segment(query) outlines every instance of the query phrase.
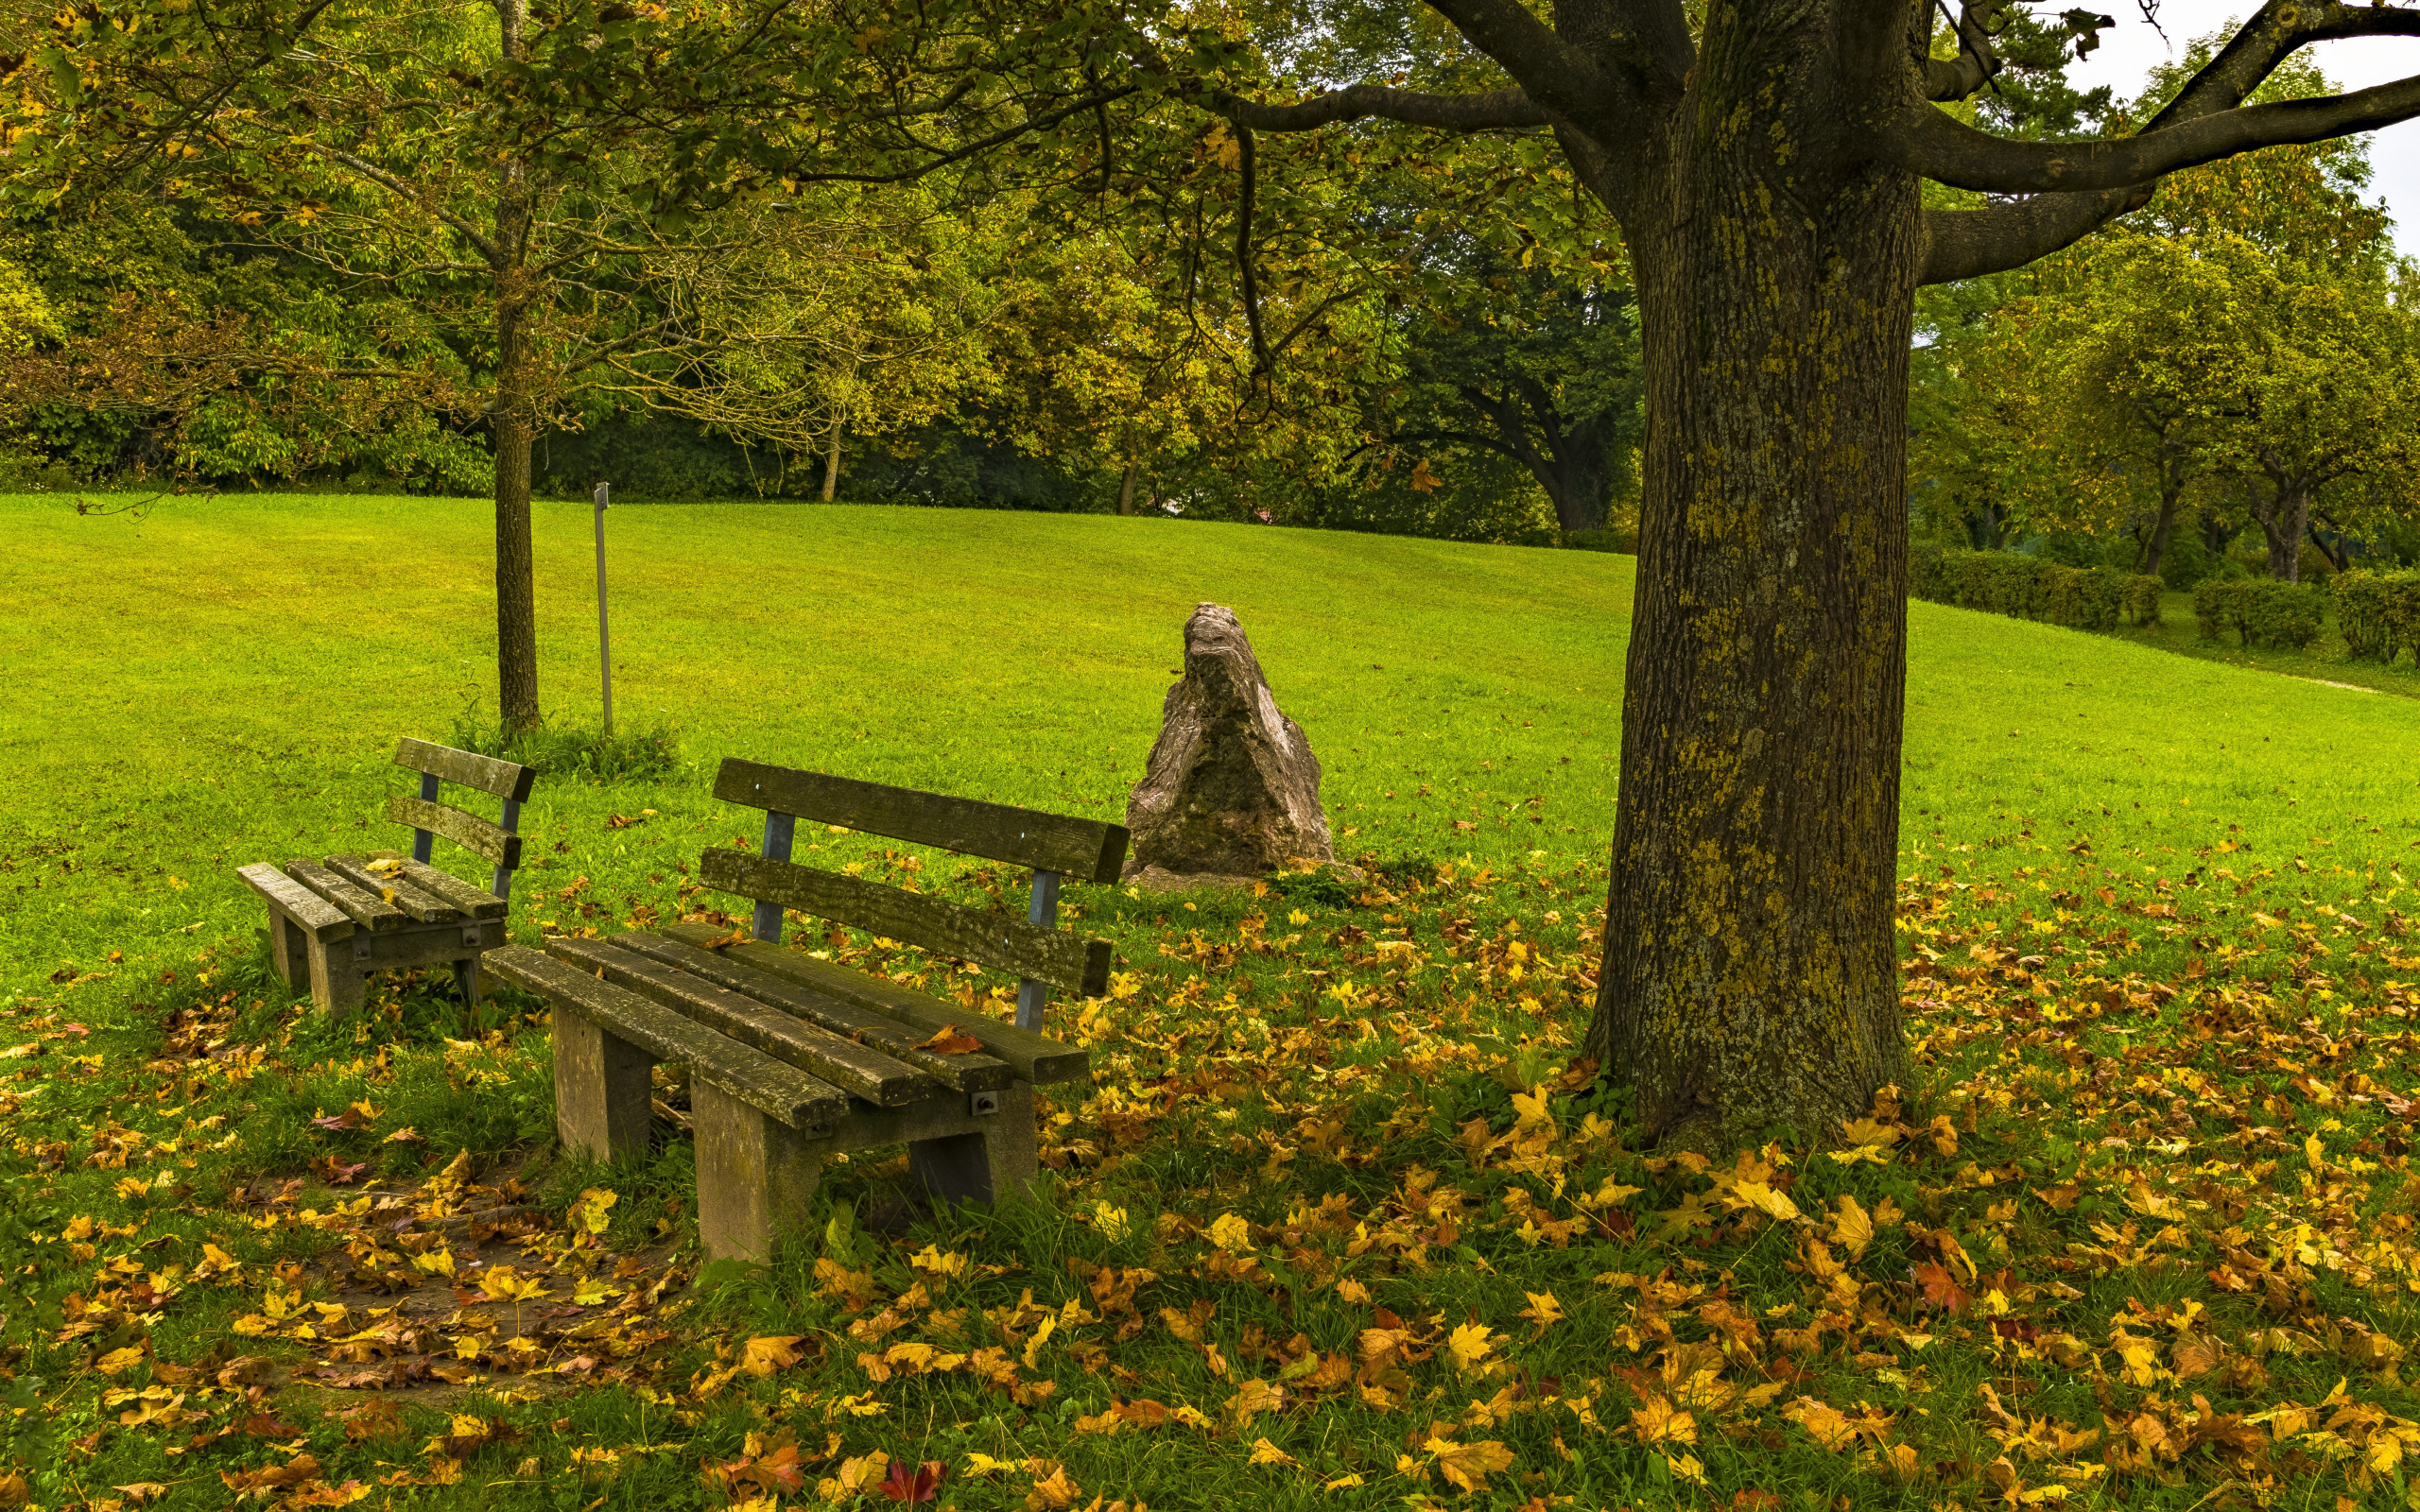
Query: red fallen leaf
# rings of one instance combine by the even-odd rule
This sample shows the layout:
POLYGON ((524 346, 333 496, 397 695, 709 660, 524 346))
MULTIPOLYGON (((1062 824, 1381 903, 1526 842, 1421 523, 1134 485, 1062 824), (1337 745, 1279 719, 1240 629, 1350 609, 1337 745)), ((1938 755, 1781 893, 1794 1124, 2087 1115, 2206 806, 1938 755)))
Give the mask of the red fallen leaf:
POLYGON ((769 1493, 797 1493, 803 1489, 807 1476, 807 1467, 802 1463, 798 1447, 793 1441, 781 1444, 762 1455, 746 1473, 769 1493))
POLYGON ((345 1131, 366 1126, 369 1122, 355 1108, 349 1107, 337 1115, 314 1118, 310 1121, 316 1127, 332 1131, 345 1131))
POLYGON ((1391 1331, 1397 1331, 1403 1328, 1402 1319, 1389 1309, 1381 1307, 1374 1309, 1374 1319, 1377 1327, 1391 1331))
POLYGON ((1972 1300, 1972 1295, 1958 1286, 1945 1266, 1937 1263, 1927 1262, 1911 1267, 1910 1274, 1922 1287, 1928 1305, 1954 1313, 1962 1312, 1972 1300))
POLYGON ((924 1462, 911 1475, 905 1461, 892 1461, 888 1478, 873 1488, 882 1496, 896 1503, 917 1503, 935 1500, 945 1472, 944 1463, 937 1461, 924 1462))
POLYGON ((331 1157, 320 1157, 311 1162, 311 1168, 330 1185, 339 1186, 352 1184, 367 1168, 367 1162, 343 1163, 331 1157))
POLYGON ((253 1413, 237 1424, 237 1432, 253 1436, 276 1439, 285 1439, 297 1436, 300 1431, 292 1426, 284 1422, 269 1412, 253 1413))

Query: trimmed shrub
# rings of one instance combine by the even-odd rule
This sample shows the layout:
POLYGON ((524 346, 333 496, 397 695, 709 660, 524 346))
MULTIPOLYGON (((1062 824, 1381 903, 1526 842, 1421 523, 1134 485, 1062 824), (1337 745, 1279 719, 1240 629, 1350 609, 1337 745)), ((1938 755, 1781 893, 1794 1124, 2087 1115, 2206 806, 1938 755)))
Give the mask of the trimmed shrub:
POLYGON ((2045 621, 2069 627, 2106 631, 2125 618, 2142 626, 2158 622, 2162 584, 2158 578, 2102 567, 2068 567, 2042 558, 2004 552, 1948 551, 1927 546, 1910 554, 1910 596, 1972 609, 2045 621))
POLYGON ((2324 619, 2325 598, 2316 587, 2264 579, 2210 579, 2196 588, 2194 597, 2195 615, 2204 640, 2218 640, 2225 629, 2237 630, 2241 644, 2303 649, 2315 638, 2324 619))
POLYGON ((2335 576, 2328 587, 2335 603, 2339 625, 2351 656, 2392 663, 2401 648, 2411 648, 2415 661, 2420 661, 2420 571, 2381 572, 2358 567, 2335 576))

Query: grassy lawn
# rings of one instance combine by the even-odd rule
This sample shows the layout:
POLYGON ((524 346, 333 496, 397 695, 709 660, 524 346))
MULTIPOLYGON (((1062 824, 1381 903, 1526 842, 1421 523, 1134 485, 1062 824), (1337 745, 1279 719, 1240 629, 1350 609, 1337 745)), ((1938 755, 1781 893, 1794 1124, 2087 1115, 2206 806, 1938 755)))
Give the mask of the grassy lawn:
MULTIPOLYGON (((271 991, 237 864, 393 842, 376 811, 411 779, 385 763, 399 733, 440 739, 492 694, 485 510, 463 500, 256 497, 81 520, 52 499, 3 499, 0 865, 1 1372, 0 1504, 631 1506, 878 1504, 890 1468, 940 1464, 939 1506, 1779 1506, 2399 1504, 2420 1405, 2398 1374, 2419 1284, 2406 1146, 2413 1077, 2404 860, 2420 842, 2419 704, 1982 614, 1911 605, 1902 909, 1910 1026, 1924 1077, 1853 1128, 1716 1166, 1631 1151, 1572 1047, 1585 1023, 1599 939, 1632 565, 1629 558, 1139 520, 773 505, 628 507, 610 514, 620 718, 677 729, 687 765, 650 783, 540 780, 512 924, 523 940, 716 911, 686 869, 754 819, 705 796, 725 754, 1108 817, 1139 775, 1194 602, 1230 603, 1322 761, 1340 849, 1373 869, 1366 888, 1283 878, 1258 898, 1069 889, 1070 910, 1121 951, 1110 997, 1053 1007, 1098 1078, 1050 1094, 1036 1201, 890 1229, 905 1160, 862 1155, 825 1184, 821 1241, 763 1271, 696 1265, 684 1138, 627 1168, 579 1167, 553 1150, 544 1022, 510 993, 473 1018, 426 980, 387 984, 342 1027, 271 991)), ((549 713, 591 721, 596 670, 588 508, 539 505, 541 665, 549 713)), ((1019 879, 913 848, 818 833, 825 856, 971 899, 1019 879)), ((842 957, 995 1012, 1012 985, 847 936, 842 957)))

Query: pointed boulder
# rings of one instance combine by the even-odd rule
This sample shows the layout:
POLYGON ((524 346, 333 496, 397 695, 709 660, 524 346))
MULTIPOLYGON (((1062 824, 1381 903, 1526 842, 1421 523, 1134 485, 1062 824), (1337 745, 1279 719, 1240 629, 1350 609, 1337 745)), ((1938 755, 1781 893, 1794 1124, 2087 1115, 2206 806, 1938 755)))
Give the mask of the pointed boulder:
POLYGON ((1294 865, 1333 862, 1331 836, 1320 799, 1321 767, 1301 727, 1280 711, 1241 625, 1229 608, 1201 603, 1185 625, 1184 674, 1164 701, 1162 731, 1150 756, 1146 777, 1130 797, 1126 824, 1133 835, 1128 879, 1167 884, 1257 878, 1294 865))

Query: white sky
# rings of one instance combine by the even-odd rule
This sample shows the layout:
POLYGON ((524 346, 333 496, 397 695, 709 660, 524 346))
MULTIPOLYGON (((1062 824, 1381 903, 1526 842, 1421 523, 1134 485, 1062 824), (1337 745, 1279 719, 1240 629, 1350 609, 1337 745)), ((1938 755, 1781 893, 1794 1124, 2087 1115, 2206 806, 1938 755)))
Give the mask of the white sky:
MULTIPOLYGON (((2192 38, 2212 32, 2256 9, 2256 0, 2162 0, 2158 17, 2174 53, 2142 19, 2134 0, 2101 0, 2089 8, 2118 18, 2118 26, 2102 31, 2100 44, 2086 61, 2070 65, 2067 77, 2081 88, 2110 84, 2121 100, 2139 93, 2150 68, 2181 53, 2192 38)), ((2384 198, 2394 218, 2396 242, 2404 254, 2420 258, 2420 118, 2371 134, 2374 175, 2368 198, 2384 198)), ((2420 38, 2378 38, 2325 43, 2305 51, 2340 89, 2361 89, 2420 73, 2420 38)))

